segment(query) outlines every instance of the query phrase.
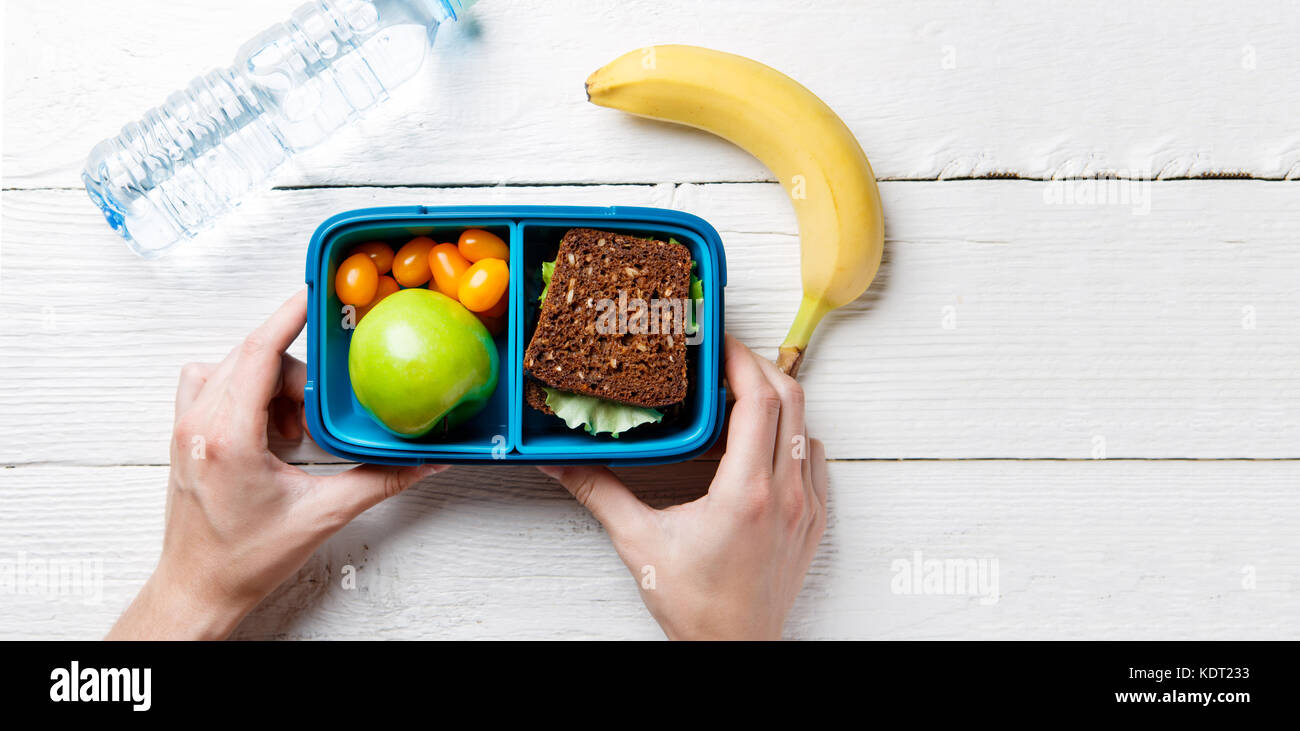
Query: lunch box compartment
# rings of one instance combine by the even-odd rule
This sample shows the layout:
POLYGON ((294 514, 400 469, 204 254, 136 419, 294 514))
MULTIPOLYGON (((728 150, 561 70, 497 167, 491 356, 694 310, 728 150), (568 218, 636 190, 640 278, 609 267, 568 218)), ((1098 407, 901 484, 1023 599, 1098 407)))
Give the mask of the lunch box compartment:
MULTIPOLYGON (((659 424, 638 426, 615 438, 608 434, 590 435, 580 429, 569 429, 559 417, 537 411, 526 403, 520 403, 521 426, 515 446, 522 455, 555 459, 598 447, 606 458, 619 459, 650 455, 670 454, 685 444, 692 444, 708 437, 710 409, 705 401, 712 391, 693 387, 711 377, 699 343, 692 346, 693 338, 688 338, 688 370, 691 387, 682 405, 671 409, 661 409, 666 419, 659 424)), ((688 247, 698 270, 709 260, 707 245, 700 236, 685 228, 663 225, 601 223, 598 227, 584 220, 549 221, 523 220, 519 228, 523 252, 524 292, 520 362, 532 336, 541 307, 538 298, 542 289, 541 264, 555 259, 563 235, 572 228, 593 228, 645 238, 674 239, 688 247)), ((562 282, 550 291, 563 294, 562 282)), ((520 368, 521 383, 527 377, 520 368)), ((706 331, 700 329, 700 340, 706 331)))
POLYGON ((339 214, 325 221, 313 235, 307 256, 308 312, 308 380, 305 392, 305 411, 312 436, 325 451, 355 461, 393 464, 486 462, 646 464, 686 460, 709 449, 722 429, 724 394, 721 381, 725 263, 718 233, 702 219, 686 213, 652 208, 597 208, 546 206, 408 207, 366 208, 339 214), (569 429, 559 417, 535 411, 523 400, 523 354, 537 320, 541 262, 553 260, 564 232, 579 226, 662 239, 672 237, 690 248, 706 297, 699 317, 700 343, 688 346, 690 385, 686 400, 660 424, 642 425, 616 438, 569 429), (406 440, 384 429, 360 405, 352 391, 347 362, 351 332, 343 328, 344 312, 332 286, 337 267, 357 244, 380 239, 397 250, 412 237, 426 235, 439 242, 454 241, 465 228, 482 228, 497 234, 511 246, 508 321, 505 331, 495 337, 500 363, 498 387, 479 415, 446 433, 406 440))
MULTIPOLYGON (((392 451, 393 455, 417 458, 422 451, 431 449, 451 454, 491 454, 493 450, 509 450, 510 399, 503 366, 498 386, 482 412, 444 435, 433 433, 414 439, 400 437, 386 430, 365 412, 353 393, 347 365, 351 331, 343 328, 343 307, 332 287, 337 268, 353 247, 364 242, 378 240, 389 244, 395 251, 415 236, 428 236, 436 241, 456 240, 461 230, 472 227, 485 229, 508 241, 512 240, 515 224, 511 220, 469 219, 452 223, 414 219, 404 219, 353 223, 340 229, 326 242, 322 255, 321 281, 329 285, 312 288, 313 306, 327 314, 313 324, 313 333, 319 337, 321 346, 314 382, 320 398, 320 411, 325 433, 355 448, 392 451)), ((512 328, 495 339, 501 364, 510 359, 512 328)))

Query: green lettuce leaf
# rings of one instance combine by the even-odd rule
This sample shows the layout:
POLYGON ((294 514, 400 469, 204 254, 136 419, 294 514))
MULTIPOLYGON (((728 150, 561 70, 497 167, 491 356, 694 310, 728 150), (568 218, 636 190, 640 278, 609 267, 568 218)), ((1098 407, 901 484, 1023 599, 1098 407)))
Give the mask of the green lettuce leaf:
POLYGON ((689 289, 689 296, 694 302, 694 306, 687 309, 687 318, 684 328, 686 334, 690 335, 694 335, 698 328, 696 320, 696 313, 701 307, 704 298, 702 282, 695 272, 697 268, 697 262, 692 259, 689 289))
POLYGON ((571 429, 584 428, 591 436, 609 432, 615 439, 623 432, 645 423, 658 423, 663 419, 663 413, 655 409, 633 406, 595 397, 567 392, 543 386, 546 397, 546 403, 571 429))
POLYGON ((543 262, 541 268, 541 275, 543 283, 543 289, 538 298, 538 302, 543 303, 549 291, 549 287, 554 270, 557 262, 554 260, 548 262, 543 262))

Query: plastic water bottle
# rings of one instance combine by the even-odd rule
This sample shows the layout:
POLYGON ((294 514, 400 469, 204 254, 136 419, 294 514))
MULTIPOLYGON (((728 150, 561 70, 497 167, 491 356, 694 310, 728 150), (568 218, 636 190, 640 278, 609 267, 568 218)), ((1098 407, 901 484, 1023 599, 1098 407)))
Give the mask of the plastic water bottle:
POLYGON ((299 7, 287 21, 267 29, 240 48, 231 67, 202 75, 135 122, 125 125, 118 136, 101 142, 92 149, 82 175, 88 194, 136 253, 150 258, 202 229, 239 202, 240 196, 263 181, 294 153, 316 144, 365 110, 385 99, 389 90, 416 74, 440 24, 454 19, 476 0, 313 0, 299 7))

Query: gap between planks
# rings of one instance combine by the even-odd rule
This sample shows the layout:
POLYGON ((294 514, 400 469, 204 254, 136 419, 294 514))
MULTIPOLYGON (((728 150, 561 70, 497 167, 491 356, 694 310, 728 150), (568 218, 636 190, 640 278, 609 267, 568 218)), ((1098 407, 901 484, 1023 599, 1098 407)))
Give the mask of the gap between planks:
MULTIPOLYGON (((669 184, 678 187, 685 185, 771 185, 779 183, 776 179, 746 180, 711 180, 594 182, 586 181, 546 181, 503 183, 490 182, 388 183, 343 183, 286 185, 274 186, 261 192, 300 191, 361 188, 382 189, 462 189, 485 188, 514 189, 580 187, 643 187, 669 184)), ((1036 177, 1012 173, 975 176, 919 178, 885 177, 876 178, 879 183, 949 183, 1003 181, 1037 182, 1102 181, 1111 180, 1156 183, 1181 182, 1262 182, 1293 183, 1300 182, 1300 178, 1286 177, 1272 177, 1227 172, 1229 173, 1146 178, 1123 175, 1036 177)), ((0 192, 36 192, 47 191, 60 192, 84 190, 79 186, 0 186, 0 192)))

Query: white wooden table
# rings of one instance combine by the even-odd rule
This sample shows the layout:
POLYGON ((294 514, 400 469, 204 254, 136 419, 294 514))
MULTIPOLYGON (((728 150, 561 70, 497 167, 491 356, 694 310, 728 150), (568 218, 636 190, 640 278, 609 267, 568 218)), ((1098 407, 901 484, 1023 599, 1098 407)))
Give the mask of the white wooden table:
MULTIPOLYGON (((305 243, 318 222, 341 209, 380 204, 522 203, 658 205, 700 213, 722 231, 730 267, 727 320, 731 332, 772 356, 798 301, 796 220, 780 189, 759 163, 707 134, 631 118, 586 104, 581 84, 589 72, 628 49, 659 42, 695 43, 749 55, 795 75, 839 111, 860 138, 881 180, 888 239, 884 267, 869 294, 825 323, 804 366, 811 432, 826 441, 831 459, 831 523, 787 630, 795 638, 1267 638, 1300 636, 1300 346, 1300 16, 1289 1, 1221 2, 799 2, 795 0, 485 0, 440 39, 436 59, 379 111, 307 155, 216 229, 156 263, 130 255, 88 200, 77 178, 87 150, 203 69, 226 64, 242 41, 289 14, 296 0, 11 2, 4 8, 3 197, 0 264, 0 638, 93 638, 102 635, 148 574, 158 554, 174 384, 182 362, 217 359, 302 283, 305 243), (943 584, 937 596, 901 585, 919 551, 922 560, 997 560, 997 602, 943 584), (103 595, 89 598, 4 586, 4 569, 97 564, 103 595), (1133 184, 1142 201, 1115 203, 1104 184, 1073 180, 1109 172, 1133 184)), ((529 468, 454 469, 373 510, 341 532, 239 629, 242 638, 654 638, 660 635, 602 530, 565 492, 529 468), (356 591, 340 587, 345 565, 358 567, 356 591)), ((711 463, 622 471, 653 500, 670 501, 703 489, 711 463)), ((323 451, 279 445, 284 456, 321 472, 342 469, 323 451)))

